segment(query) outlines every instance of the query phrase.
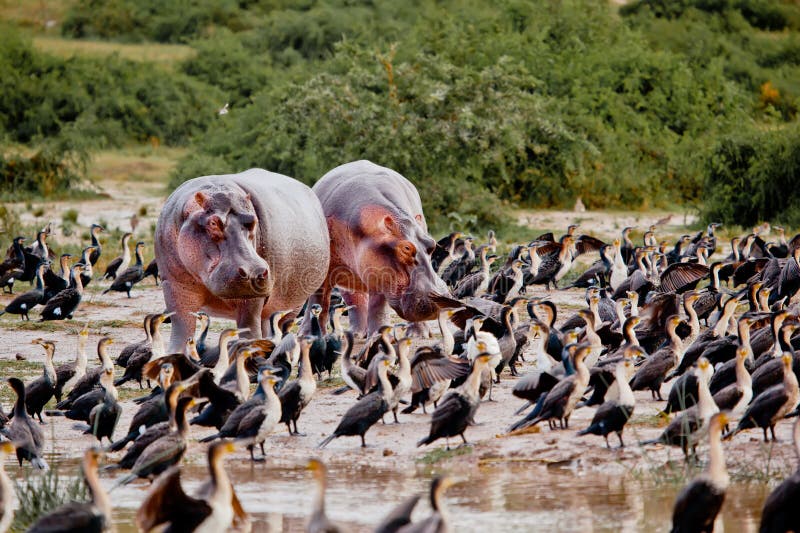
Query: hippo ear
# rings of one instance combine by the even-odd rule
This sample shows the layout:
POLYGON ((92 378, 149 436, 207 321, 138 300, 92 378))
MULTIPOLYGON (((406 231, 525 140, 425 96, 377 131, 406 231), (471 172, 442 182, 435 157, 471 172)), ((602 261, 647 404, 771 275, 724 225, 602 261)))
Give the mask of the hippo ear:
POLYGON ((194 196, 194 201, 204 210, 207 206, 208 202, 208 198, 206 194, 201 191, 197 191, 194 196))

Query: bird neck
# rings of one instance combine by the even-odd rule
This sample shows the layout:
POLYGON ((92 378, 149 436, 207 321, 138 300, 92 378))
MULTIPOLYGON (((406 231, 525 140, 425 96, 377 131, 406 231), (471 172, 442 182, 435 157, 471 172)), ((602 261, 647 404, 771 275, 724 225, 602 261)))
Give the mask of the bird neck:
POLYGON ((438 318, 438 322, 442 336, 442 342, 444 354, 448 356, 452 355, 455 343, 453 334, 447 323, 448 321, 444 312, 440 312, 438 318))
POLYGON ((214 368, 215 373, 221 376, 230 365, 230 362, 228 346, 228 338, 226 335, 220 337, 219 346, 219 357, 217 362, 214 368))
POLYGON ((798 395, 798 381, 790 365, 789 367, 784 369, 784 378, 783 380, 784 386, 790 398, 794 398, 793 405, 797 404, 796 399, 798 395))
POLYGON ((379 381, 381 386, 381 393, 383 397, 387 402, 387 403, 392 399, 393 389, 388 377, 388 369, 382 365, 378 372, 379 381))
POLYGON ((142 248, 137 246, 136 251, 135 249, 136 261, 136 266, 140 267, 143 266, 143 257, 141 249, 142 248))
POLYGON ((721 427, 712 427, 709 432, 709 463, 707 475, 713 486, 719 490, 725 490, 728 486, 729 482, 729 478, 726 467, 721 440, 721 427))
POLYGON ((745 358, 737 358, 735 370, 737 386, 741 389, 749 387, 752 387, 752 378, 745 365, 746 356, 745 358))
POLYGON ((311 312, 311 329, 310 333, 314 336, 319 337, 322 335, 321 328, 319 320, 319 316, 311 312))
POLYGON ((575 368, 576 374, 579 380, 584 384, 584 388, 588 383, 590 378, 590 374, 589 370, 584 361, 584 358, 577 358, 575 361, 575 368))
POLYGON ((635 397, 629 383, 629 377, 625 369, 624 365, 619 365, 616 370, 616 381, 618 385, 619 396, 618 401, 619 404, 625 406, 633 406, 635 403, 635 397))
POLYGON ((160 330, 160 324, 159 324, 152 328, 151 339, 151 351, 152 355, 151 360, 158 358, 163 356, 165 352, 163 341, 160 330))
POLYGON ((81 276, 80 274, 76 275, 73 275, 72 278, 75 285, 75 289, 77 290, 79 294, 82 294, 83 290, 83 285, 82 281, 81 276))
POLYGON ((482 370, 486 367, 486 363, 482 363, 476 359, 471 372, 462 387, 462 390, 467 393, 470 397, 479 398, 479 394, 482 370))
POLYGON ((102 342, 98 344, 98 356, 101 362, 101 366, 104 368, 107 367, 114 368, 107 353, 107 348, 106 343, 102 342))
POLYGON ((97 464, 93 461, 86 461, 84 465, 84 474, 87 485, 91 494, 93 503, 101 512, 105 516, 107 521, 110 522, 112 506, 110 498, 100 482, 97 472, 97 464))
POLYGON ((695 338, 699 335, 700 329, 699 318, 693 304, 685 304, 684 308, 689 318, 689 322, 691 333, 691 337, 695 338))
POLYGON ((332 322, 333 334, 339 338, 341 338, 343 333, 343 328, 341 322, 341 311, 335 311, 332 316, 332 322))
POLYGON ((103 385, 106 393, 105 396, 106 401, 112 400, 117 402, 118 398, 118 391, 116 387, 113 383, 113 380, 111 380, 110 383, 103 385))
POLYGON ((87 366, 86 341, 85 337, 80 337, 79 344, 75 362, 76 372, 80 371, 85 372, 86 366, 87 366))
POLYGON ((310 382, 314 381, 313 371, 310 359, 310 343, 304 343, 301 346, 301 355, 299 375, 298 379, 303 381, 310 382))
POLYGON ((635 332, 635 325, 631 325, 623 329, 624 336, 628 346, 640 346, 637 336, 635 332))
POLYGON ((323 516, 325 512, 325 496, 327 485, 327 481, 324 472, 315 471, 314 475, 316 479, 316 490, 313 503, 313 513, 319 516, 323 516))
POLYGON ((53 364, 53 352, 49 348, 44 361, 44 375, 49 382, 56 385, 56 373, 55 368, 53 364))
POLYGON ((704 420, 716 410, 716 405, 710 392, 708 381, 704 375, 697 375, 698 383, 698 413, 704 420))
POLYGON ((20 391, 14 390, 17 394, 17 399, 14 406, 14 417, 20 420, 24 420, 27 415, 26 408, 25 410, 26 396, 24 388, 23 386, 20 391))
POLYGON ((626 318, 624 311, 624 302, 618 301, 615 305, 615 310, 617 317, 617 319, 620 325, 624 325, 626 318))
POLYGON ((240 352, 236 358, 236 386, 240 395, 243 399, 247 398, 249 390, 249 377, 245 365, 246 357, 240 352))
POLYGON ((719 271, 720 267, 719 266, 715 268, 712 268, 712 272, 710 288, 715 292, 719 290, 720 284, 719 275, 719 271))
POLYGON ((36 278, 36 289, 40 291, 44 289, 43 269, 39 268, 41 269, 37 269, 36 278))

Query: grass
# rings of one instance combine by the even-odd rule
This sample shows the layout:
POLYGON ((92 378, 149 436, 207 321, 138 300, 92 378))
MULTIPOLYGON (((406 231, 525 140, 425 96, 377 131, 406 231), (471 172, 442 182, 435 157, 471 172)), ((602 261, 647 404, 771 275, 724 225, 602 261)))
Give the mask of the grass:
POLYGON ((132 44, 100 41, 69 39, 50 36, 38 36, 33 38, 33 43, 36 48, 44 52, 61 57, 68 58, 77 56, 90 57, 105 57, 115 54, 124 59, 141 62, 147 62, 157 67, 172 70, 179 63, 194 56, 197 52, 189 46, 185 45, 152 43, 132 44))
POLYGON ((416 462, 428 465, 433 465, 439 463, 439 462, 448 460, 454 457, 471 454, 474 449, 470 446, 459 446, 448 450, 444 447, 437 448, 428 452, 424 455, 418 458, 416 462))
POLYGON ((55 462, 48 471, 40 475, 24 475, 25 482, 16 481, 14 486, 19 505, 15 513, 12 527, 13 531, 24 531, 40 517, 45 514, 68 502, 75 501, 86 501, 89 496, 87 487, 81 474, 75 475, 69 475, 62 472, 59 463, 55 462))
POLYGON ((20 26, 29 28, 39 31, 57 33, 60 27, 60 23, 68 9, 74 4, 74 0, 0 0, 0 19, 13 22, 20 26))
POLYGON ((99 151, 93 156, 89 171, 90 177, 95 180, 104 180, 133 183, 147 182, 152 183, 166 183, 170 172, 181 158, 187 153, 187 149, 179 148, 153 147, 148 144, 120 149, 99 151))

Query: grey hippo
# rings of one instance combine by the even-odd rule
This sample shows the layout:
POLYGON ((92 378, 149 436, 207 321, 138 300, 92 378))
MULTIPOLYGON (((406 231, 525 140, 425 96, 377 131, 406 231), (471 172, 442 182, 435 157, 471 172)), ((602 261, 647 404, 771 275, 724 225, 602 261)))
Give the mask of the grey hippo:
POLYGON ((194 334, 196 318, 190 313, 202 310, 213 316, 235 319, 239 328, 249 328, 249 337, 260 337, 269 333, 268 317, 277 310, 298 310, 310 294, 322 284, 328 271, 330 243, 326 221, 319 201, 310 188, 295 179, 260 169, 251 169, 238 174, 203 176, 186 181, 169 196, 161 212, 155 233, 155 248, 167 311, 173 312, 170 351, 180 351, 185 340, 194 334))
MULTIPOLYGON (((418 191, 410 181, 395 171, 364 160, 341 165, 328 172, 313 187, 325 213, 330 237, 331 258, 329 271, 323 285, 309 300, 310 304, 328 302, 332 287, 340 287, 346 302, 355 307, 350 312, 350 323, 353 330, 361 334, 374 331, 387 322, 389 305, 405 320, 416 322, 434 318, 438 310, 437 296, 449 296, 449 290, 432 268, 430 256, 436 244, 429 234, 418 191)), ((320 319, 321 324, 327 324, 328 305, 322 305, 324 311, 320 319)))

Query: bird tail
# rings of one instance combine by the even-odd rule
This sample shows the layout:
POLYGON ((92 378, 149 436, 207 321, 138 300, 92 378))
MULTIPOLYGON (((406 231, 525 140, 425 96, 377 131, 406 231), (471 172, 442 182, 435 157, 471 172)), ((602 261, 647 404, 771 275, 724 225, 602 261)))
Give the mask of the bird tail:
POLYGON ((515 410, 514 415, 519 416, 533 404, 530 401, 526 401, 526 403, 516 411, 515 410))
POLYGON ((35 457, 31 459, 31 464, 36 468, 45 472, 49 470, 49 466, 45 459, 44 459, 40 457, 35 457))
POLYGON ((738 432, 742 430, 737 426, 736 428, 730 431, 729 431, 722 436, 722 440, 728 440, 730 439, 738 433, 738 432))
POLYGON ((331 392, 335 395, 340 395, 352 389, 348 386, 346 385, 341 387, 340 387, 331 392))
POLYGON ((123 375, 122 377, 114 381, 114 385, 117 387, 125 383, 131 379, 131 377, 123 375))
POLYGON ((111 488, 109 492, 119 487, 127 484, 133 481, 138 478, 138 474, 130 473, 117 481, 111 488))
POLYGON ((404 414, 409 414, 414 412, 417 408, 418 406, 412 403, 407 407, 400 412, 404 414))
POLYGON ((660 437, 643 441, 639 441, 639 444, 642 445, 663 444, 663 443, 660 437))
MULTIPOLYGON (((61 409, 60 411, 58 407, 63 402, 59 402, 59 403, 56 407, 58 408, 55 410, 46 410, 45 413, 48 416, 66 416, 64 412, 61 409)), ((66 402, 67 401, 65 398, 64 402, 66 402)))
POLYGON ((0 316, 1 316, 6 313, 5 309, 1 311, 0 312, 0 316))
POLYGON ((220 433, 216 433, 209 436, 203 438, 199 440, 199 442, 204 443, 213 442, 211 441, 215 440, 220 437, 220 433))
POLYGON ((590 426, 586 428, 577 432, 576 435, 579 436, 583 436, 588 434, 591 433, 592 426, 590 426))
POLYGON ((137 432, 131 432, 123 438, 119 440, 114 442, 108 447, 108 451, 112 452, 116 452, 124 449, 127 444, 132 440, 136 438, 140 434, 137 432))
POLYGON ((332 433, 332 434, 325 438, 317 447, 317 448, 321 449, 323 448, 333 440, 337 437, 336 433, 332 433))
POLYGON ((534 426, 544 419, 537 417, 531 418, 528 416, 513 424, 508 428, 507 433, 512 433, 526 429, 534 426))
POLYGON ((417 442, 416 446, 419 447, 430 444, 436 439, 432 439, 430 435, 422 439, 417 442))

